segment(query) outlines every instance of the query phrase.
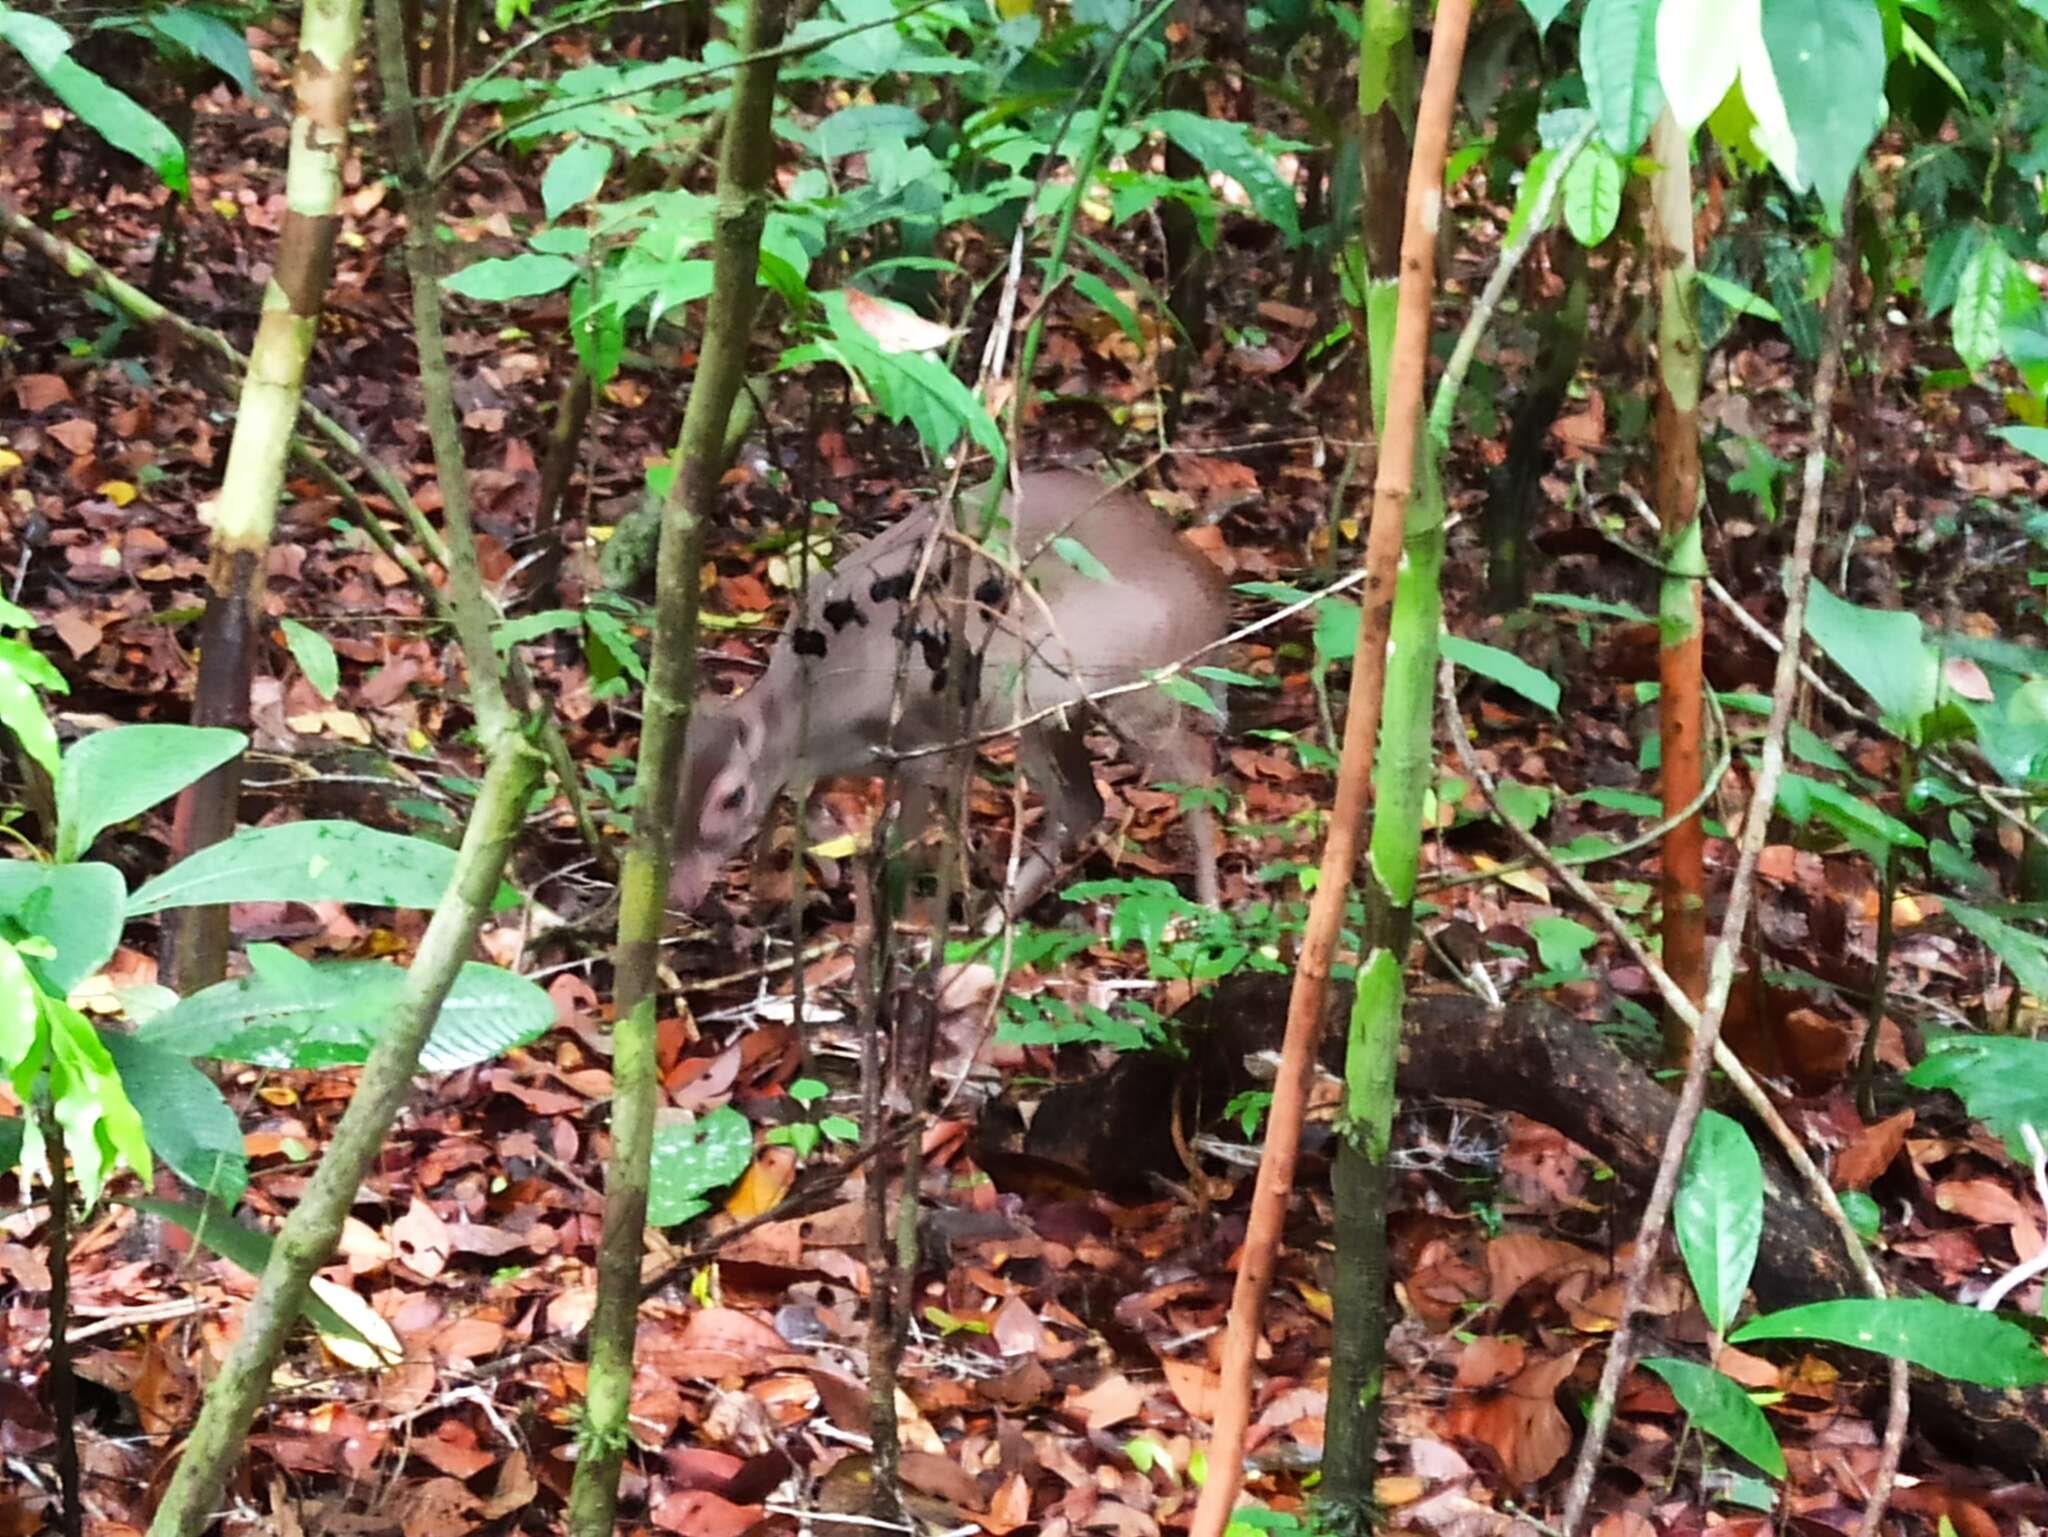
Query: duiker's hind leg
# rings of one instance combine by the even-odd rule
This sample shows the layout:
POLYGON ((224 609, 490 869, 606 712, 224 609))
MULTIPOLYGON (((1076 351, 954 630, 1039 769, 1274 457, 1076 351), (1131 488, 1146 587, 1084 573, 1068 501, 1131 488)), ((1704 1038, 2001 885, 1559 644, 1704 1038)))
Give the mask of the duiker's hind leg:
POLYGON ((1048 721, 1023 730, 1019 738, 1018 763, 1044 800, 1046 811, 1045 837, 1024 855, 1015 885, 1008 894, 1007 910, 1001 903, 988 919, 991 928, 999 928, 1006 910, 1013 915, 1027 911, 1054 880, 1066 856, 1102 821, 1103 803, 1094 781, 1093 761, 1080 728, 1048 721))
MULTIPOLYGON (((1202 732, 1193 726, 1181 706, 1151 691, 1107 701, 1106 711, 1115 729, 1153 782, 1170 782, 1192 787, 1208 787, 1214 782, 1214 743, 1202 732)), ((1209 806, 1197 804, 1183 812, 1193 846, 1197 895, 1202 904, 1214 910, 1221 907, 1219 874, 1220 832, 1209 806)))

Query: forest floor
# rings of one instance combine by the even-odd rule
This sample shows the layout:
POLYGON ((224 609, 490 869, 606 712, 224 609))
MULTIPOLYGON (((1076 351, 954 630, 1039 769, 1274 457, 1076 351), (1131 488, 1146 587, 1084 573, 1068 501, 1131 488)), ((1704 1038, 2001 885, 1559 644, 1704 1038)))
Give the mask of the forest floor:
MULTIPOLYGON (((533 904, 487 932, 491 959, 544 968, 561 1027, 507 1059, 438 1081, 400 1122, 329 1273, 361 1293, 405 1345, 403 1366, 362 1371, 309 1336, 293 1349, 234 1487, 231 1531, 551 1532, 568 1482, 601 1201, 607 1030, 602 889, 558 804, 530 827, 513 875, 533 904)), ((987 1105, 968 1095, 925 1138, 928 1243, 904 1377, 905 1475, 937 1527, 1146 1537, 1185 1523, 1250 1180, 1195 1130, 1245 1140, 1184 1093, 1060 1100, 1105 1075, 1105 1048, 1000 1049, 987 1105), (1061 1115, 1112 1135, 1056 1135, 1061 1115)), ((1393 1240, 1397 1310, 1379 1497, 1395 1528, 1479 1537, 1551 1502, 1597 1371, 1634 1199, 1589 1151, 1471 1082, 1461 1103, 1412 1103, 1401 1118, 1393 1240)), ((71 686, 63 726, 185 718, 207 558, 202 506, 219 484, 234 397, 204 361, 126 323, 19 248, 0 249, 0 458, 6 594, 29 608, 71 686)), ((769 1142, 711 1218, 649 1240, 671 1275, 643 1313, 629 1497, 655 1530, 732 1537, 798 1509, 863 1509, 865 1266, 858 1175, 818 1181, 834 1152, 769 1142), (786 1209, 715 1252, 718 1230, 786 1209)), ((1653 794, 1655 622, 1656 579, 1619 484, 1641 473, 1642 380, 1623 319, 1629 274, 1595 256, 1601 315, 1582 384, 1548 438, 1535 538, 1540 590, 1594 603, 1486 617, 1477 512, 1504 451, 1506 401, 1530 360, 1509 318, 1454 453, 1448 625, 1516 651, 1564 686, 1554 715, 1496 688, 1467 703, 1488 761, 1548 801, 1547 837, 1634 832, 1653 794)), ((1236 581, 1319 583, 1333 518, 1348 562, 1367 473, 1332 507, 1353 425, 1354 355, 1314 347, 1325 326, 1286 254, 1260 237, 1229 248, 1215 297, 1229 328, 1197 363, 1170 447, 1158 447, 1161 350, 1076 307, 1048 332, 1034 459, 1115 454, 1236 581)), ((1872 979, 1878 885, 1853 850, 1773 846, 1730 1031, 1841 1184, 1876 1196, 1892 1275, 1959 1300, 2041 1246, 2048 1221, 2024 1171, 1948 1103, 1887 1087, 1884 1118, 1865 1124, 1848 1081, 1872 979)), ((323 699, 276 642, 257 688, 254 816, 338 815, 413 827, 461 815, 467 715, 452 654, 401 570, 349 529, 332 494, 295 477, 269 570, 269 609, 326 633, 343 662, 340 694, 323 699)), ((1971 390, 1915 393, 1939 341, 1870 315, 1843 418, 1855 451, 1832 484, 1827 577, 1848 594, 2018 639, 2039 638, 2040 604, 2012 542, 2045 487, 2042 468, 1986 438, 1998 402, 1971 390)), ((542 306, 508 334, 496 312, 466 312, 453 336, 489 582, 525 606, 576 608, 596 585, 594 535, 633 508, 678 422, 678 371, 634 360, 599 400, 569 508, 555 593, 531 595, 539 459, 570 356, 562 313, 542 306)), ((103 1533, 141 1527, 251 1281, 228 1262, 164 1243, 118 1202, 90 1214, 72 1252, 89 1495, 103 1533)), ((1640 1373, 1628 1384, 1602 1490, 1600 1535, 1851 1528, 1882 1429, 1882 1363, 1721 1356, 1770 1406, 1791 1469, 1777 1497, 1700 1446, 1664 1385, 1640 1373)), ((733 888, 665 952, 680 998, 662 1043, 671 1104, 733 1104, 763 1128, 806 1119, 790 1084, 850 1048, 847 871, 816 865, 802 1042, 790 1006, 785 873, 733 888)), ((1656 1036, 1651 988, 1535 871, 1477 880, 1514 853, 1445 753, 1419 989, 1449 993, 1476 962, 1501 992, 1540 996, 1647 1060, 1656 1036)), ((878 527, 926 475, 910 441, 851 412, 836 378, 795 383, 730 480, 707 610, 777 624, 788 590, 760 536, 827 495, 850 533, 878 527)), ((1279 733, 1321 740, 1307 619, 1250 642, 1232 665, 1274 686, 1240 694, 1219 758, 1233 807, 1225 899, 1240 911, 1296 898, 1330 785, 1279 733)), ((416 399, 396 200, 369 178, 354 185, 313 375, 318 393, 438 505, 416 399)), ((282 213, 283 124, 222 92, 202 99, 179 256, 161 297, 246 343, 282 213)), ((1284 1511, 1311 1491, 1326 1401, 1331 1210, 1319 1144, 1312 1141, 1268 1318, 1254 1426, 1255 1496, 1284 1511)), ((0 190, 137 282, 158 242, 161 198, 18 102, 0 105, 0 190)), ((0 1225, 0 1535, 38 1531, 49 1507, 50 1415, 36 1397, 49 1324, 37 1220, 12 1197, 0 1225)), ((253 1167, 249 1212, 272 1219, 293 1202, 351 1090, 346 1072, 228 1071, 253 1167)), ((2013 984, 1936 922, 1940 900, 1908 879, 1897 901, 1891 1016, 1905 1023, 2005 1019, 2013 984)), ((2048 1522, 2040 1479, 1916 1434, 1893 1504, 1910 1527, 1984 1537, 2048 1522)), ((1803 454, 1808 368, 1782 341, 1733 339, 1714 358, 1705 415, 1716 443, 1752 442, 1787 465, 1803 454)), ((236 935, 321 956, 407 955, 421 920, 283 905, 236 910, 236 935)), ((579 649, 538 647, 538 661, 578 757, 599 770, 631 761, 636 715, 595 686, 579 649)), ((1714 476, 1712 567, 1768 623, 1788 531, 1714 476)), ((1173 796, 1110 772, 1121 857, 1096 856, 1089 876, 1183 874, 1173 796)), ((1012 988, 1085 1002, 1137 995, 1168 1014, 1187 994, 1102 938, 1057 969, 1014 976, 1012 988)), ((450 205, 456 239, 488 249, 537 208, 536 167, 475 160, 450 205)), ((1449 326, 1497 239, 1503 210, 1462 200, 1440 321, 1449 326)), ((1716 612, 1707 653, 1716 688, 1766 689, 1769 654, 1716 612)), ((1660 1274, 1649 1328, 1666 1346, 1700 1348, 1707 1329, 1674 1257, 1660 1274)), ((1894 745, 1816 707, 1804 719, 1828 750, 1889 783, 1894 745)), ((113 834, 112 858, 140 876, 164 864, 168 809, 113 834)), ((1602 891, 1633 914, 1654 901, 1654 850, 1602 870, 1602 891)), ((760 642, 745 622, 707 635, 712 677, 731 684, 760 642)), ((113 980, 155 978, 156 926, 134 924, 113 980)), ((984 779, 974 797, 986 846, 1003 848, 1010 798, 984 779)), ((874 794, 839 790, 825 808, 855 832, 876 815, 874 794)), ((1526 305, 1558 297, 1540 265, 1522 285, 1526 305)), ((1906 1065, 1889 1018, 1879 1061, 1906 1065)))

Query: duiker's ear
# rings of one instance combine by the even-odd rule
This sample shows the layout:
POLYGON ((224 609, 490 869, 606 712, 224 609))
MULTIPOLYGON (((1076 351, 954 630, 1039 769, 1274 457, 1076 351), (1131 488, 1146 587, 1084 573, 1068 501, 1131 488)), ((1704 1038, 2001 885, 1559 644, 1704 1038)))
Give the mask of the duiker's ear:
POLYGON ((764 750, 766 741, 766 727, 757 709, 750 708, 744 696, 732 713, 731 719, 740 753, 750 760, 758 760, 764 750))

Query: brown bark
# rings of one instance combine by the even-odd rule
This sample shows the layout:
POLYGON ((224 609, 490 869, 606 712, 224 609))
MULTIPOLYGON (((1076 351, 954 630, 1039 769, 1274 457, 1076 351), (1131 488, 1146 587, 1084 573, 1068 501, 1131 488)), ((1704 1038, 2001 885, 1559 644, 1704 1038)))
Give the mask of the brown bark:
POLYGON ((1469 0, 1446 0, 1438 13, 1418 114, 1403 234, 1398 312, 1387 393, 1386 428, 1376 479, 1357 646, 1333 809, 1289 1003, 1283 1051, 1224 1346, 1220 1387, 1208 1454, 1209 1473, 1191 1527, 1191 1537, 1221 1537, 1241 1485, 1243 1445, 1250 1419, 1251 1382, 1262 1317, 1291 1190, 1311 1065, 1323 1024, 1327 983, 1353 871, 1380 723, 1389 627, 1421 432, 1443 171, 1471 8, 1469 0))

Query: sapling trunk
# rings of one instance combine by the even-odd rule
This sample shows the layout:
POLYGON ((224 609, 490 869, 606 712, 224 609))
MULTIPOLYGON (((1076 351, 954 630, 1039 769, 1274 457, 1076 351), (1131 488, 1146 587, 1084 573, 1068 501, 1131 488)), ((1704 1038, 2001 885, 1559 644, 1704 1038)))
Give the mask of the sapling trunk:
MULTIPOLYGON (((1698 514, 1701 482, 1698 412, 1701 384, 1701 348, 1695 317, 1695 274, 1690 141, 1667 106, 1651 129, 1650 152, 1655 163, 1648 206, 1648 233, 1657 272, 1658 366, 1654 421, 1657 511, 1663 534, 1660 610, 1660 779, 1663 813, 1669 819, 1696 802, 1703 784, 1703 648, 1702 587, 1706 574, 1698 514)), ((1663 962, 1673 980, 1697 1006, 1707 989, 1704 819, 1697 810, 1665 833, 1661 877, 1663 962)), ((1664 1036, 1666 1065, 1681 1065, 1689 1052, 1689 1035, 1683 1023, 1666 1011, 1664 1036)))
MULTIPOLYGON (((193 724, 249 730, 251 685, 261 630, 265 570, 306 372, 328 283, 345 158, 363 0, 308 0, 302 16, 286 174, 286 208, 273 275, 265 287, 258 327, 250 350, 220 494, 206 511, 211 547, 193 724)), ((225 972, 229 909, 214 905, 182 910, 167 921, 166 969, 173 986, 186 994, 217 981, 225 972)), ((174 853, 183 858, 232 834, 238 817, 241 762, 237 757, 180 794, 174 818, 174 853)))
POLYGON ((237 1461, 315 1272, 328 1261, 360 1186, 411 1091, 421 1049, 489 911, 541 766, 506 699, 491 641, 491 611, 479 572, 453 383, 442 326, 435 240, 437 208, 420 149, 398 0, 376 0, 379 71, 407 190, 407 253, 418 339, 422 404, 444 500, 450 603, 464 656, 486 771, 458 853, 453 880, 421 939, 397 1005, 359 1075, 355 1092, 299 1203, 284 1222, 230 1353, 209 1388, 183 1455, 150 1527, 150 1537, 195 1537, 210 1524, 227 1476, 237 1461))
POLYGON ((1395 337, 1384 387, 1387 405, 1365 561, 1367 569, 1336 790, 1313 899, 1302 940, 1243 1252, 1234 1284, 1204 1487, 1190 1529, 1191 1537, 1221 1537, 1242 1484, 1244 1439, 1250 1423, 1251 1377, 1293 1178, 1309 1077, 1321 1026, 1330 969, 1341 927, 1379 730, 1389 628, 1421 433, 1443 171, 1471 11, 1469 0, 1447 0, 1440 6, 1419 106, 1405 212, 1395 337))
POLYGON ((741 386, 756 304, 760 238, 767 211, 775 142, 770 130, 778 60, 767 55, 783 41, 788 0, 749 0, 739 48, 751 60, 737 72, 721 153, 712 247, 714 277, 698 365, 677 446, 676 467, 664 505, 657 568, 657 612, 638 765, 639 804, 623 869, 616 963, 614 1085, 604 1221, 597 1262, 597 1299, 590 1332, 588 1390, 567 1526, 578 1537, 608 1537, 614 1528, 619 1473, 627 1446, 651 1149, 659 1092, 656 1046, 657 959, 672 861, 671 824, 696 678, 696 640, 703 521, 716 504, 728 419, 741 386))
MULTIPOLYGON (((1391 624, 1380 741, 1376 761, 1374 817, 1363 884, 1367 920, 1346 1051, 1344 1103, 1333 1183, 1337 1214, 1332 1356, 1322 1497, 1324 1523, 1339 1532, 1367 1532, 1372 1526, 1371 1502, 1386 1330, 1388 1162, 1396 1104, 1395 1073, 1405 995, 1404 968, 1412 926, 1425 797, 1430 785, 1445 514, 1435 443, 1426 440, 1417 450, 1417 488, 1410 502, 1391 624)), ((1369 300, 1375 354, 1391 355, 1391 315, 1385 285, 1377 285, 1369 300)))

